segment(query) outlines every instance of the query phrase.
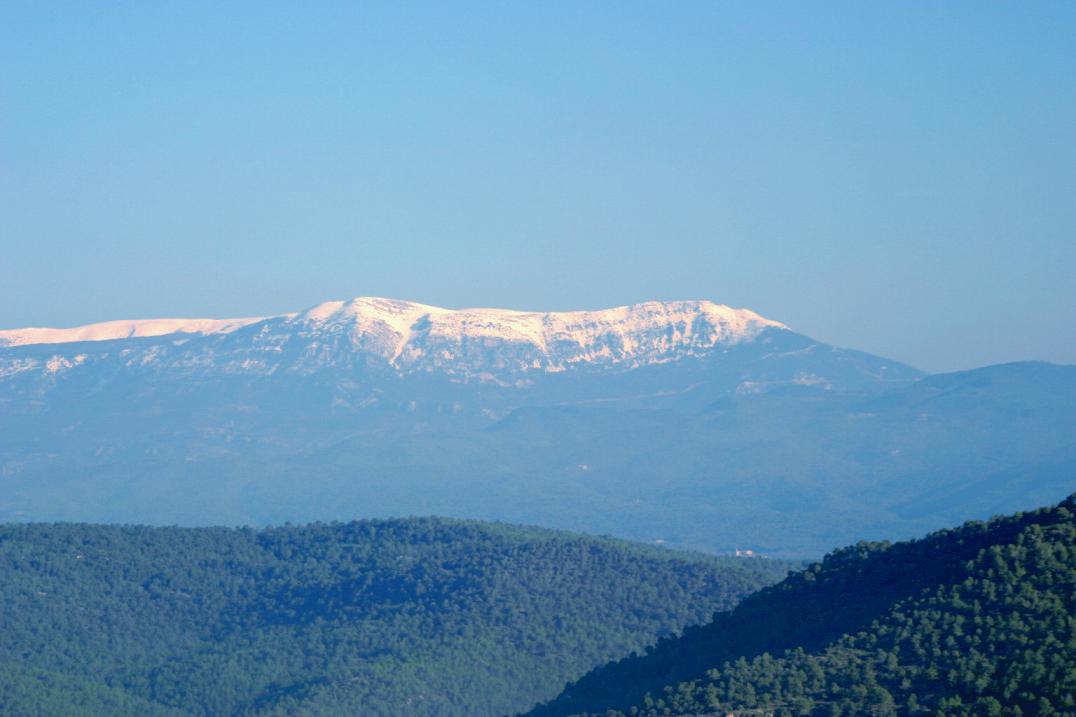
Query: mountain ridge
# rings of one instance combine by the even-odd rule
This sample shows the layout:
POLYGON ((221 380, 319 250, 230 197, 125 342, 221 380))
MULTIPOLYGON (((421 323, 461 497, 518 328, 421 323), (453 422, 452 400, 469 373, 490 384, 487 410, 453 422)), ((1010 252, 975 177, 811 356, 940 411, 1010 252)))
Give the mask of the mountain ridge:
MULTIPOLYGON (((391 364, 407 354, 422 353, 407 345, 414 335, 431 332, 443 338, 461 340, 466 338, 531 343, 547 356, 556 343, 574 342, 585 348, 595 343, 604 335, 617 335, 622 339, 621 355, 632 357, 639 334, 659 327, 666 329, 667 341, 651 347, 659 352, 686 343, 697 349, 751 338, 764 327, 787 328, 784 324, 765 318, 747 309, 738 309, 706 300, 650 301, 596 310, 549 312, 488 308, 451 309, 415 302, 375 297, 359 297, 346 301, 326 301, 300 311, 271 316, 218 319, 207 318, 185 319, 169 318, 107 321, 68 328, 21 328, 0 330, 0 347, 57 344, 188 334, 196 336, 228 334, 252 325, 275 321, 295 330, 350 327, 356 348, 385 349, 377 340, 389 332, 395 340, 393 350, 385 353, 391 364)), ((571 360, 593 360, 595 356, 583 354, 571 360)), ((547 371, 563 367, 547 362, 547 371)), ((610 356, 615 352, 605 346, 604 352, 610 356)))
POLYGON ((733 606, 741 597, 781 578, 789 565, 773 561, 720 558, 532 527, 430 518, 288 525, 264 530, 68 524, 0 525, 0 603, 5 606, 0 642, 0 714, 24 717, 107 716, 271 717, 355 714, 382 717, 497 717, 555 696, 561 684, 600 663, 708 618, 712 611, 733 606))
POLYGON ((645 651, 607 664, 567 686, 558 698, 526 713, 526 717, 669 717, 781 715, 941 715, 967 717, 974 715, 1074 715, 1076 621, 1073 617, 1076 576, 1076 494, 1058 504, 936 531, 918 539, 896 543, 862 541, 834 551, 774 586, 764 588, 706 624, 662 640, 645 651))
POLYGON ((209 333, 0 347, 0 519, 113 521, 187 525, 248 524, 426 513, 547 525, 718 552, 747 549, 771 555, 810 558, 852 537, 903 537, 995 510, 1014 510, 1062 495, 1076 409, 1076 368, 1020 365, 933 377, 889 359, 823 343, 781 325, 721 322, 720 306, 702 302, 646 304, 602 314, 557 314, 561 323, 545 328, 543 314, 450 312, 436 316, 415 304, 375 305, 362 300, 321 304, 299 313, 209 333), (557 343, 558 330, 576 338, 557 343))

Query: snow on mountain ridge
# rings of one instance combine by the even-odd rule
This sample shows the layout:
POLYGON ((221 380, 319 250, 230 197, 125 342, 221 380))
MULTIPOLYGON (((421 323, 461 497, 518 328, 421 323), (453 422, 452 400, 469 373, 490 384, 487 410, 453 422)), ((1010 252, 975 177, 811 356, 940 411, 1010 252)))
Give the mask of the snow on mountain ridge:
POLYGON ((349 332, 354 346, 374 352, 401 369, 468 367, 475 370, 492 360, 526 369, 561 370, 571 364, 589 362, 655 361, 674 357, 678 348, 693 353, 755 337, 764 328, 786 328, 781 323, 763 318, 754 312, 703 301, 649 302, 594 311, 538 312, 482 308, 454 310, 419 303, 361 296, 348 302, 333 301, 320 304, 287 319, 289 327, 312 336, 326 331, 349 332), (495 358, 490 353, 507 351, 512 355, 495 358))
POLYGON ((559 371, 575 364, 588 363, 641 365, 666 361, 751 339, 766 328, 786 328, 747 309, 737 309, 707 301, 649 302, 594 311, 536 312, 481 308, 454 310, 412 302, 361 296, 349 301, 324 302, 303 311, 274 317, 218 320, 206 319, 173 319, 109 322, 68 329, 28 329, 0 331, 0 346, 91 341, 176 334, 228 334, 261 321, 260 338, 252 340, 263 345, 289 337, 309 347, 305 360, 309 369, 330 359, 325 351, 328 346, 375 355, 402 371, 433 370, 464 374, 509 370, 559 371))
POLYGON ((0 330, 0 347, 9 347, 38 344, 58 344, 88 341, 101 341, 128 338, 161 336, 181 333, 205 335, 219 333, 227 333, 265 319, 263 317, 225 319, 168 319, 118 320, 91 324, 69 328, 41 328, 35 327, 5 330, 0 330))

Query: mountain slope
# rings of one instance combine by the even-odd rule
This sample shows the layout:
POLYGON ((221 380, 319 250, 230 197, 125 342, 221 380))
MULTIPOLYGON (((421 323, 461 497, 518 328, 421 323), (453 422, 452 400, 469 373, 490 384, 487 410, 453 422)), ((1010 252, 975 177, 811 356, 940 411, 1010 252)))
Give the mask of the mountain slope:
POLYGON ((767 328, 784 329, 783 325, 744 309, 736 309, 706 301, 652 302, 597 311, 539 313, 496 309, 451 310, 412 302, 361 296, 350 301, 328 301, 301 312, 266 318, 226 319, 167 319, 109 322, 67 329, 21 329, 0 331, 0 346, 13 347, 80 345, 73 359, 20 365, 18 371, 66 372, 97 356, 93 343, 121 339, 156 337, 178 338, 186 348, 165 354, 156 350, 134 354, 136 363, 174 369, 213 354, 216 372, 272 373, 316 371, 330 361, 334 364, 383 363, 402 373, 430 370, 484 381, 532 371, 559 372, 576 365, 646 365, 709 352, 716 348, 750 340, 767 328), (247 353, 240 362, 230 361, 240 349, 247 353))
POLYGON ((784 563, 717 558, 535 529, 433 519, 409 519, 266 529, 193 529, 61 524, 0 525, 0 714, 19 716, 149 714, 223 717, 230 715, 499 715, 552 696, 559 685, 596 664, 698 621, 784 573, 784 563))
POLYGON ((664 640, 645 654, 605 665, 567 688, 559 698, 527 714, 533 717, 584 714, 680 715, 717 714, 842 715, 963 715, 1076 714, 1076 495, 1056 507, 965 526, 906 543, 863 543, 829 554, 826 559, 749 598, 708 625, 687 630, 682 637, 664 640))
POLYGON ((0 519, 205 524, 256 524, 424 513, 547 525, 720 552, 746 548, 772 555, 812 557, 849 540, 909 537, 953 522, 1058 500, 1073 489, 1057 468, 1076 439, 1076 367, 1025 363, 929 377, 893 361, 820 343, 752 312, 700 301, 651 303, 602 311, 547 314, 493 310, 454 311, 381 299, 355 299, 267 319, 185 320, 110 324, 50 334, 8 332, 0 355, 0 519), (972 485, 996 474, 987 491, 972 485), (26 343, 63 338, 76 343, 26 343))

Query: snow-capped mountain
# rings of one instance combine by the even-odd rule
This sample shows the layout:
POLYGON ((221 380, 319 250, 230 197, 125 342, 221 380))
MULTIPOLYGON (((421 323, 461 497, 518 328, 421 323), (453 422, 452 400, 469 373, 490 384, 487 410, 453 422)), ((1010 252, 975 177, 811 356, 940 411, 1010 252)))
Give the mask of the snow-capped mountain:
POLYGON ((327 302, 299 312, 257 318, 115 321, 68 329, 19 329, 0 332, 0 520, 80 520, 173 523, 255 523, 428 513, 535 523, 709 549, 817 552, 862 536, 897 537, 965 519, 1054 501, 1071 491, 1076 368, 1026 364, 930 378, 900 362, 820 342, 750 311, 704 301, 651 302, 597 311, 545 313, 490 309, 453 310, 385 298, 327 302))
POLYGON ((596 311, 539 313, 498 309, 453 310, 411 302, 361 296, 349 301, 329 301, 300 312, 271 317, 224 319, 163 319, 107 322, 67 329, 30 328, 0 331, 0 347, 47 345, 55 347, 55 354, 0 368, 0 376, 18 370, 64 371, 83 364, 90 356, 115 350, 85 343, 168 337, 171 342, 132 343, 125 349, 128 364, 186 366, 207 363, 209 352, 218 357, 217 368, 229 372, 262 373, 293 370, 303 371, 367 361, 380 362, 401 372, 434 371, 465 377, 500 377, 513 373, 562 371, 577 366, 633 368, 697 356, 753 339, 766 329, 785 329, 783 325, 745 309, 736 309, 706 301, 651 302, 596 311), (68 344, 80 344, 75 355, 70 355, 68 344))
POLYGON ((70 328, 29 328, 0 330, 0 347, 10 347, 27 345, 76 343, 87 341, 104 341, 128 338, 153 337, 175 334, 190 334, 205 335, 219 333, 228 333, 244 326, 264 320, 264 318, 244 318, 240 319, 161 319, 108 321, 70 328))

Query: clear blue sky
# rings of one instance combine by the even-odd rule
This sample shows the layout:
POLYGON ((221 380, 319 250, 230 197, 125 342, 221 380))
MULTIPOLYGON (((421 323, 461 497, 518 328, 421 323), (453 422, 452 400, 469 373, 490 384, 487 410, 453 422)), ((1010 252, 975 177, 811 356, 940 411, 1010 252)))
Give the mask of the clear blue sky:
POLYGON ((532 309, 595 308, 650 299, 705 298, 754 309, 817 338, 941 370, 1028 358, 1076 363, 1076 3, 902 2, 883 3, 629 2, 363 3, 7 2, 0 11, 0 327, 76 324, 116 318, 253 315, 294 310, 328 299, 377 294, 455 307, 480 305, 532 309))

